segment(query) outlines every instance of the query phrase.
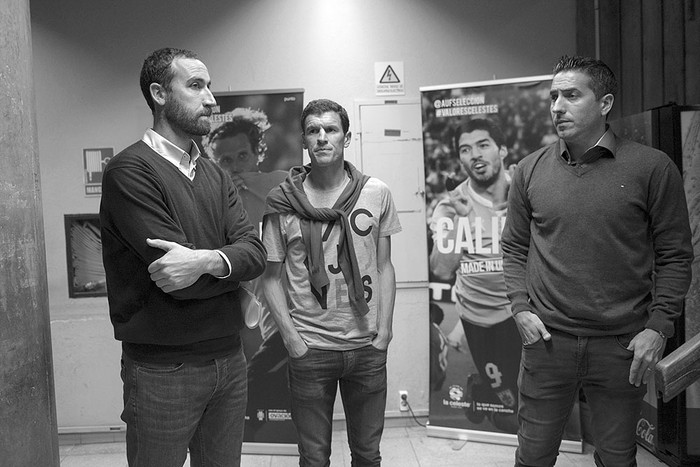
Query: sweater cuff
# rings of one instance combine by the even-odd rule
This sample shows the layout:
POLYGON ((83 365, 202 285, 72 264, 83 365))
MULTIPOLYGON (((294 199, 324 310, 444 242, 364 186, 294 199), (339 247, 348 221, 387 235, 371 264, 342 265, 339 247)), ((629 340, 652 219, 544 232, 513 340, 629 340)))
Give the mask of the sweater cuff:
POLYGON ((530 311, 533 309, 529 303, 527 293, 519 293, 511 296, 511 311, 513 315, 525 311, 530 311))
POLYGON ((658 314, 653 314, 647 323, 645 328, 653 330, 657 332, 662 335, 662 337, 668 338, 673 337, 675 333, 675 329, 673 321, 668 319, 662 315, 657 313, 658 314))
POLYGON ((231 274, 232 271, 231 264, 228 258, 223 252, 219 250, 215 250, 220 256, 224 261, 227 266, 228 272, 228 273, 223 276, 214 276, 218 279, 224 279, 228 278, 231 274))

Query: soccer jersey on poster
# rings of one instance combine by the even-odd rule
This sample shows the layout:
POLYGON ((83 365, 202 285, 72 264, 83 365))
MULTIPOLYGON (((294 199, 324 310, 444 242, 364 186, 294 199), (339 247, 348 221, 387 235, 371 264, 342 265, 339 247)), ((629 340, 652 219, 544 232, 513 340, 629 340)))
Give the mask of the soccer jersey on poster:
POLYGON ((495 210, 492 202, 477 194, 466 181, 456 187, 454 195, 463 200, 462 208, 466 209, 467 215, 459 215, 451 198, 444 199, 436 205, 430 224, 434 243, 430 258, 430 270, 438 279, 446 281, 455 281, 453 296, 457 301, 456 307, 462 318, 476 325, 489 326, 502 322, 511 317, 510 304, 506 295, 500 237, 506 218, 506 208, 495 210))

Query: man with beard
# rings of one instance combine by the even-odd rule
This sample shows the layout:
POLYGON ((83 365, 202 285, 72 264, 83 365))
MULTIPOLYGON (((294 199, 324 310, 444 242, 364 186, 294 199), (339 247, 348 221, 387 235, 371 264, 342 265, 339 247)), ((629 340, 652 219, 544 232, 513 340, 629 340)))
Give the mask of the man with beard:
MULTIPOLYGON (((473 423, 480 423, 487 414, 498 429, 513 433, 518 429, 515 415, 517 404, 517 380, 520 350, 520 338, 512 316, 504 282, 500 246, 500 233, 505 221, 506 205, 510 179, 503 167, 503 160, 508 154, 505 139, 500 129, 490 120, 475 117, 457 128, 454 135, 454 147, 459 156, 461 164, 468 178, 448 192, 448 196, 436 205, 430 224, 433 237, 433 246, 430 256, 430 271, 435 279, 454 283, 455 304, 471 355, 478 372, 467 377, 466 394, 472 403, 467 410, 467 416, 473 423), (497 413, 481 411, 475 406, 477 401, 485 404, 501 404, 505 409, 497 413)), ((451 344, 458 346, 453 338, 451 344)))
POLYGON ((189 449, 192 465, 240 466, 247 389, 245 360, 240 341, 241 312, 237 290, 241 281, 251 280, 263 272, 266 252, 247 216, 232 181, 220 167, 201 156, 191 137, 210 132, 209 116, 215 103, 206 66, 190 51, 167 48, 154 51, 144 62, 140 77, 142 91, 153 114, 154 124, 141 139, 114 157, 105 168, 100 213, 103 254, 111 319, 116 339, 122 341, 121 375, 124 387, 124 409, 121 416, 127 426, 127 456, 129 465, 166 466, 183 465, 189 449))

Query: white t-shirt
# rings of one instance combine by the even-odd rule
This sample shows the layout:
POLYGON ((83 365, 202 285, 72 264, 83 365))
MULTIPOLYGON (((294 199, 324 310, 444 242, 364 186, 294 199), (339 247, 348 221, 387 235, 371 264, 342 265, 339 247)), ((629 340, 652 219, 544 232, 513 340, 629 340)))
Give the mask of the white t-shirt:
MULTIPOLYGON (((352 231, 352 237, 369 311, 365 316, 360 316, 350 305, 347 285, 338 264, 337 256, 340 233, 339 222, 324 222, 321 230, 326 271, 330 282, 323 294, 317 297, 312 291, 306 266, 306 249, 302 239, 299 215, 293 214, 272 215, 264 226, 263 241, 268 253, 268 262, 285 262, 287 298, 291 317, 296 329, 309 347, 318 349, 349 350, 368 345, 376 335, 378 294, 377 246, 379 237, 385 237, 400 232, 401 228, 391 194, 386 184, 375 178, 370 178, 363 188, 357 202, 348 217, 352 231)), ((328 196, 322 201, 326 208, 332 206, 342 191, 338 190, 337 194, 328 196)), ((308 192, 309 202, 319 201, 318 193, 308 192)))

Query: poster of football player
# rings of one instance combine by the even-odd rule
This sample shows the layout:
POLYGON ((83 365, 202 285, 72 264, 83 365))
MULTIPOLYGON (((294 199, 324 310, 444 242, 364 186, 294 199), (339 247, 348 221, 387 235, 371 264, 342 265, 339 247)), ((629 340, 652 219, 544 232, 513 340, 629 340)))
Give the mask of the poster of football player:
MULTIPOLYGON (((281 90, 238 93, 214 93, 217 105, 211 116, 211 132, 201 138, 202 153, 225 169, 232 178, 251 221, 260 232, 266 197, 269 191, 283 181, 291 167, 302 164, 302 148, 299 121, 303 108, 303 90, 281 90)), ((290 444, 292 453, 296 453, 296 433, 291 418, 291 408, 287 382, 287 352, 274 322, 266 306, 265 298, 257 279, 241 285, 243 298, 253 298, 245 301, 249 312, 245 317, 246 325, 241 332, 245 354, 248 362, 248 401, 243 449, 247 452, 262 452, 250 444, 290 444)))
MULTIPOLYGON (((466 430, 471 440, 516 444, 518 391, 517 384, 522 342, 512 315, 504 281, 500 236, 507 214, 507 200, 512 171, 519 160, 535 150, 557 139, 549 114, 550 75, 524 78, 421 88, 430 284, 430 431, 435 436, 458 437, 466 430)), ((581 453, 581 432, 577 406, 562 444, 562 449, 581 453)))

